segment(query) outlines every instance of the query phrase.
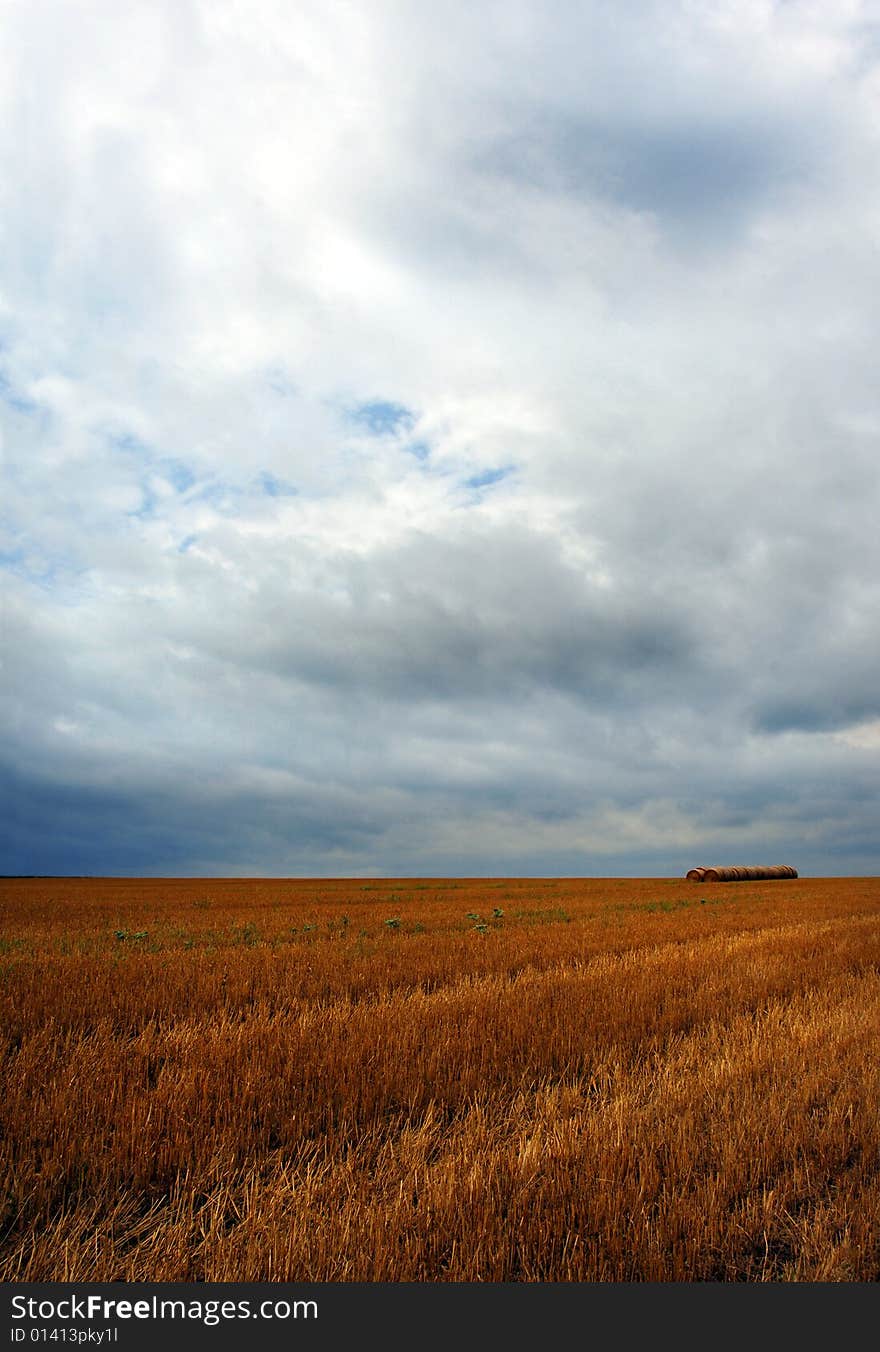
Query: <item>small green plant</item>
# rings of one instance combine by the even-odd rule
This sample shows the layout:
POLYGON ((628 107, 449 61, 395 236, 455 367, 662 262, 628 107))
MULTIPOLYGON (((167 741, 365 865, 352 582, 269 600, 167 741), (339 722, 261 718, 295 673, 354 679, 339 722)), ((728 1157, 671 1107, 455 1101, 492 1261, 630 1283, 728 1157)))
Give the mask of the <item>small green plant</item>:
POLYGON ((386 927, 395 930, 399 929, 401 922, 398 917, 393 917, 385 920, 386 927))
POLYGON ((483 934, 488 932, 489 927, 485 922, 480 920, 473 927, 474 931, 483 934))
POLYGON ((496 906, 493 910, 493 919, 502 919, 504 915, 503 909, 496 906))

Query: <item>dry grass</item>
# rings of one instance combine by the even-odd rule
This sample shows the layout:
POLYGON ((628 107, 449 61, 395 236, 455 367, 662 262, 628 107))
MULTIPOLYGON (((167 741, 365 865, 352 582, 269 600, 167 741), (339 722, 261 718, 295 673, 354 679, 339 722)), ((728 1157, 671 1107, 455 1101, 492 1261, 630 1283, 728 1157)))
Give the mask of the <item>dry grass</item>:
POLYGON ((33 880, 3 880, 0 979, 3 1063, 0 1276, 6 1280, 568 1281, 573 1280, 877 1280, 880 1276, 880 974, 880 880, 845 879, 744 883, 735 889, 675 880, 33 880))

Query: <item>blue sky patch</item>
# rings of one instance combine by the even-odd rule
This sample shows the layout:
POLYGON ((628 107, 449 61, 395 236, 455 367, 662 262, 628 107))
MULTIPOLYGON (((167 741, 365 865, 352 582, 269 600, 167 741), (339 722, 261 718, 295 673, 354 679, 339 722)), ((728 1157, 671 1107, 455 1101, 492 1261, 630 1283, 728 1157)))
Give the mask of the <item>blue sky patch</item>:
POLYGON ((415 424, 415 414, 406 406, 389 401, 379 400, 363 403, 348 412, 348 419, 371 435, 378 436, 385 436, 410 430, 415 424))
POLYGON ((25 550, 21 547, 17 547, 9 550, 0 549, 0 567, 12 571, 18 571, 23 563, 25 558, 25 550))
POLYGON ((177 459, 171 458, 163 458, 158 463, 157 467, 162 475, 175 489, 179 493, 186 493, 196 483, 196 476, 189 466, 177 459))
POLYGON ((117 451, 133 455, 138 455, 148 460, 152 459, 152 453, 149 446, 139 438, 128 432, 121 433, 108 431, 108 439, 112 447, 117 451))
POLYGON ((298 491, 296 487, 268 472, 263 471, 258 478, 259 486, 263 493, 272 498, 298 496, 298 491))
POLYGON ((144 463, 144 468, 159 475, 172 485, 179 494, 187 492, 196 484, 196 474, 185 461, 176 456, 160 455, 150 445, 131 433, 111 433, 108 438, 112 447, 117 451, 140 458, 144 463))
POLYGON ((504 466, 481 471, 465 480, 465 486, 473 490, 480 490, 494 485, 510 475, 512 471, 513 466, 504 466))
POLYGON ((37 411, 38 405, 34 402, 16 393, 11 382, 0 372, 0 400, 16 412, 31 415, 37 411))

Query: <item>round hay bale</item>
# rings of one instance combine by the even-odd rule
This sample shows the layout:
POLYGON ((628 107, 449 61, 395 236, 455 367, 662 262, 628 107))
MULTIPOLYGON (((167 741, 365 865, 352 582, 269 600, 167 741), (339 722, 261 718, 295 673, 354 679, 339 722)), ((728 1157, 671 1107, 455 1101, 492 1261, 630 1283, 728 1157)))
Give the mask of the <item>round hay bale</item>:
POLYGON ((691 870, 686 876, 694 881, 713 882, 748 881, 793 878, 798 876, 797 870, 791 866, 777 865, 775 866, 720 866, 691 870))

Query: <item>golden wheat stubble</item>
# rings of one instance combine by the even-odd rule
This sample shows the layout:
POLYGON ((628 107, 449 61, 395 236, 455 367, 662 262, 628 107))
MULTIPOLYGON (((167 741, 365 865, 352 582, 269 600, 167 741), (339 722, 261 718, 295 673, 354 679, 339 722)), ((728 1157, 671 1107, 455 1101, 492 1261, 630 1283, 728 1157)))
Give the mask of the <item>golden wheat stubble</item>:
POLYGON ((874 879, 804 880, 701 889, 684 880, 108 880, 5 880, 0 987, 5 1076, 0 1161, 5 1184, 0 1274, 10 1280, 683 1280, 876 1280, 878 1273, 877 1027, 880 887, 874 879))

